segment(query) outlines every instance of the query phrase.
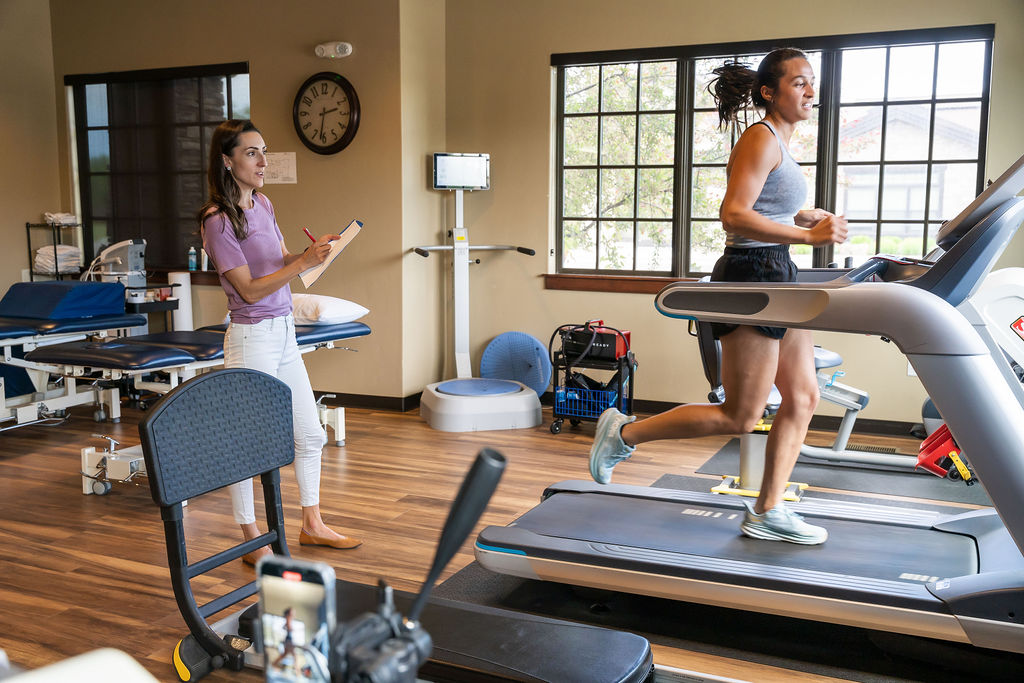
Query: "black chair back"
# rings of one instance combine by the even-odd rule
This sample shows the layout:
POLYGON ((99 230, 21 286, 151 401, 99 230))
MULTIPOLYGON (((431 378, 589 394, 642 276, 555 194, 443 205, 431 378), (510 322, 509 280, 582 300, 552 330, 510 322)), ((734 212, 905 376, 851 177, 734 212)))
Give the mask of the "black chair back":
POLYGON ((243 666, 242 651, 247 643, 220 636, 206 622, 208 617, 257 593, 255 580, 201 606, 196 603, 190 580, 261 547, 270 544, 275 554, 288 556, 283 523, 279 468, 294 461, 291 391, 283 382, 265 373, 244 369, 227 369, 202 375, 175 388, 154 404, 139 426, 151 495, 162 511, 172 585, 178 606, 191 634, 175 647, 174 661, 182 680, 196 680, 215 668, 226 667, 237 670, 243 666), (261 479, 269 532, 211 556, 189 564, 183 520, 184 501, 258 475, 261 479))

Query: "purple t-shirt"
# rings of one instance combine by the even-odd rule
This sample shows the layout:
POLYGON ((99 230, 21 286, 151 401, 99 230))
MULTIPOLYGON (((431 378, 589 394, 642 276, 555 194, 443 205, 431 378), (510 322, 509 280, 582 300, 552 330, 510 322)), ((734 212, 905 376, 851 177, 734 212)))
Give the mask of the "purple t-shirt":
POLYGON ((252 278, 259 278, 281 269, 284 265, 281 245, 283 237, 277 224, 270 201, 263 195, 254 192, 254 208, 244 210, 249 235, 241 242, 236 238, 228 217, 221 213, 209 214, 204 222, 203 239, 205 250, 215 265, 222 286, 227 296, 230 315, 232 323, 252 324, 268 319, 286 315, 292 312, 292 300, 290 287, 286 285, 253 304, 247 304, 224 276, 225 272, 247 264, 252 278))

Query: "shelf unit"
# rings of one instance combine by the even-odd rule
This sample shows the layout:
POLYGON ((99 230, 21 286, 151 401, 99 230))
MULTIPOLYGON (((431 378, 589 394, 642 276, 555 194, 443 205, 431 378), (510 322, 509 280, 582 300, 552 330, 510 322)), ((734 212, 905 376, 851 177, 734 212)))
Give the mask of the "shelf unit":
POLYGON ((74 272, 61 272, 57 264, 57 246, 65 244, 77 245, 78 228, 82 227, 80 223, 60 223, 50 222, 36 223, 26 222, 26 231, 28 251, 29 271, 30 281, 35 281, 37 276, 49 279, 63 280, 65 276, 70 277, 77 277, 81 270, 81 265, 74 272), (35 265, 35 256, 37 249, 52 246, 54 254, 54 272, 37 271, 35 265), (34 246, 33 235, 44 229, 49 233, 50 242, 34 246), (66 240, 65 235, 67 230, 73 230, 73 239, 66 240))

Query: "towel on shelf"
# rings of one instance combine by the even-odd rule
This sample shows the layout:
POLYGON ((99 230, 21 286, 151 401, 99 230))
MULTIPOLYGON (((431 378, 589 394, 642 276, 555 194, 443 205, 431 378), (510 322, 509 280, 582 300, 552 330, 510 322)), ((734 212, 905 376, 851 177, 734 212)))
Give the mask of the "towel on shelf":
POLYGON ((70 225, 77 224, 78 220, 75 214, 60 212, 44 212, 43 216, 46 223, 61 225, 70 225))
POLYGON ((81 250, 75 245, 47 245, 37 249, 33 265, 34 272, 42 274, 53 274, 76 273, 81 270, 81 250))

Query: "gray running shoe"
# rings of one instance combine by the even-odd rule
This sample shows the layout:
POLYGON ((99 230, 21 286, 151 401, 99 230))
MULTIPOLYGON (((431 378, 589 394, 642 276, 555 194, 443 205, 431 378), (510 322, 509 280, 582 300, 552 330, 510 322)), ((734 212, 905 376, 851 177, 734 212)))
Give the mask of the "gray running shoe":
POLYGON ((621 436, 621 429, 624 425, 635 421, 636 417, 623 414, 615 408, 608 408, 601 415, 597 423, 594 442, 591 449, 589 463, 591 475, 597 483, 606 484, 610 483, 613 468, 620 462, 629 458, 636 449, 625 444, 621 436))
POLYGON ((808 545, 822 544, 829 536, 825 528, 812 525, 804 521, 801 516, 791 511, 781 502, 773 508, 759 515, 754 512, 753 503, 743 501, 748 510, 740 527, 742 533, 749 537, 766 540, 775 540, 808 545))

